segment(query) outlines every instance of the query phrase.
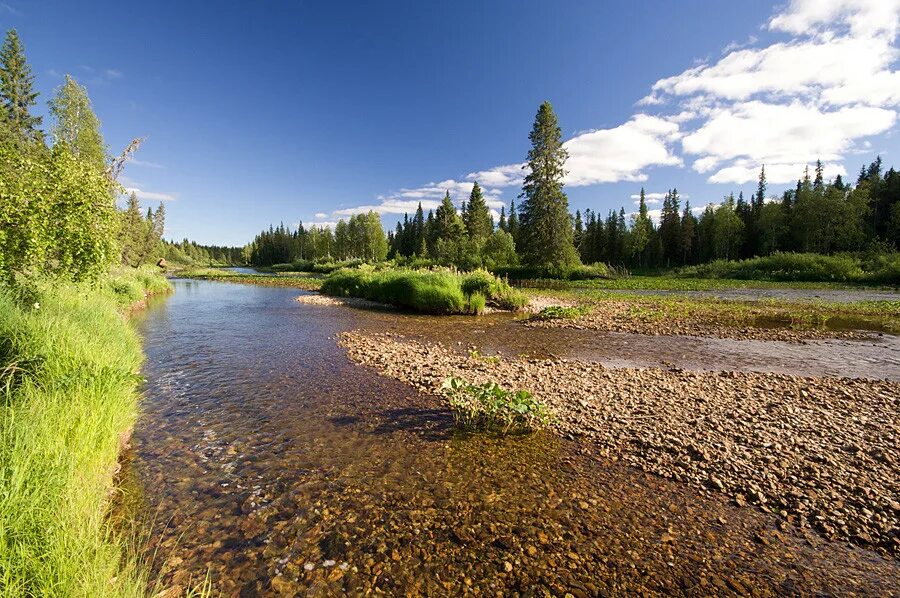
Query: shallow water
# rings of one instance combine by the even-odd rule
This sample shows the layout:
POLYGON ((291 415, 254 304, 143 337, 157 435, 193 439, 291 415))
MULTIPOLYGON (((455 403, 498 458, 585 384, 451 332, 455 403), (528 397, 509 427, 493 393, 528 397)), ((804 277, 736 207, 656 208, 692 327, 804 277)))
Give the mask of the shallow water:
MULTIPOLYGON (((498 352, 508 356, 574 359, 601 363, 609 367, 676 367, 690 370, 725 371, 753 371, 800 375, 900 380, 900 335, 876 334, 866 340, 812 340, 802 344, 781 342, 686 336, 654 336, 562 328, 525 328, 519 320, 507 314, 488 315, 475 318, 466 316, 435 318, 420 315, 389 312, 373 312, 367 317, 366 328, 397 333, 429 342, 441 342, 464 351, 473 346, 487 356, 498 352)), ((361 311, 350 308, 339 308, 349 311, 361 311)))
MULTIPOLYGON (((897 561, 788 530, 775 539, 775 518, 607 461, 593 458, 582 445, 544 435, 500 440, 454 435, 449 417, 435 400, 350 362, 332 338, 339 331, 360 327, 415 332, 434 320, 387 313, 297 304, 297 290, 177 280, 173 296, 154 302, 138 322, 145 339, 146 398, 125 468, 146 519, 154 524, 147 553, 155 552, 154 571, 162 586, 191 584, 208 574, 215 589, 227 595, 365 593, 378 588, 392 594, 523 593, 542 589, 579 596, 640 591, 714 593, 807 593, 821 590, 887 593, 900 572, 897 561)), ((452 318, 445 321, 471 328, 472 320, 452 318)))

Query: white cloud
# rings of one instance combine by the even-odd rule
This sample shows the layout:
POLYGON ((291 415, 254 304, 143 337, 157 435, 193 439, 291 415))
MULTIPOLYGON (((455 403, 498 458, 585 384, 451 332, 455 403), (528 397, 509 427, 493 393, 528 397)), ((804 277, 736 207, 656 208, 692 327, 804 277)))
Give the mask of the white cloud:
POLYGON ((679 123, 692 122, 681 140, 684 153, 695 157, 691 166, 696 172, 709 173, 709 183, 741 183, 756 179, 760 165, 765 164, 769 182, 790 182, 801 176, 803 167, 820 159, 826 163, 826 173, 844 174, 843 160, 847 155, 868 147, 866 138, 887 132, 895 126, 900 105, 900 71, 894 70, 900 54, 894 44, 900 18, 900 0, 795 0, 769 20, 769 30, 797 35, 794 39, 758 48, 746 48, 727 52, 725 56, 711 64, 704 63, 656 82, 644 103, 670 105, 681 112, 669 119, 679 123))
MULTIPOLYGON (((304 225, 307 230, 310 228, 314 227, 321 230, 328 228, 333 231, 336 226, 337 221, 320 221, 318 214, 315 222, 309 223, 304 225)), ((298 222, 295 228, 300 224, 298 222)))
POLYGON ((431 209, 435 209, 440 205, 440 201, 427 199, 423 200, 418 200, 414 199, 410 200, 384 199, 380 204, 363 205, 336 210, 332 214, 333 217, 344 217, 371 211, 381 214, 397 214, 401 215, 405 213, 413 214, 416 210, 420 202, 425 212, 431 209))
POLYGON ((524 180, 525 174, 524 170, 525 164, 521 163, 495 167, 489 170, 470 173, 465 178, 472 181, 478 181, 480 185, 490 187, 520 186, 524 180))
POLYGON ((671 152, 670 146, 680 135, 678 124, 658 117, 638 113, 623 125, 610 129, 601 129, 583 133, 565 142, 564 147, 568 150, 569 158, 566 164, 567 174, 564 182, 571 187, 622 181, 643 181, 647 179, 644 169, 651 166, 666 165, 681 165, 681 160, 671 152))
POLYGON ((769 23, 769 28, 799 35, 813 30, 821 34, 823 24, 826 31, 833 29, 836 23, 848 26, 851 34, 855 36, 881 36, 892 38, 896 35, 898 23, 900 19, 900 3, 896 0, 792 0, 786 10, 773 16, 769 23))
POLYGON ((328 215, 324 213, 316 213, 314 217, 315 217, 316 220, 322 220, 328 218, 328 215))
POLYGON ((176 199, 176 194, 169 192, 159 192, 145 191, 136 187, 125 187, 125 193, 130 195, 132 193, 136 195, 138 199, 153 201, 170 201, 176 199))
POLYGON ((754 178, 746 175, 747 169, 757 171, 762 163, 766 165, 768 181, 777 183, 796 180, 800 171, 786 172, 785 167, 793 168, 798 164, 808 164, 820 159, 826 162, 840 162, 844 154, 853 149, 855 139, 883 132, 891 128, 896 122, 896 113, 887 109, 862 106, 844 107, 837 110, 824 111, 816 106, 796 101, 786 105, 752 101, 714 110, 704 124, 683 138, 682 143, 685 153, 701 156, 692 166, 698 172, 706 172, 718 168, 709 178, 710 182, 745 182, 754 178))

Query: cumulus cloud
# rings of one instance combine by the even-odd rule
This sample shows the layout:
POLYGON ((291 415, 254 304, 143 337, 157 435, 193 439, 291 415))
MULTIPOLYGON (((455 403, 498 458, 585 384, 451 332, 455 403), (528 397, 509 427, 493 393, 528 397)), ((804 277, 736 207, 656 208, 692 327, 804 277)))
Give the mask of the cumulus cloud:
POLYGON ((770 31, 790 33, 798 37, 759 48, 744 48, 730 51, 713 64, 704 63, 656 82, 642 104, 672 106, 681 111, 669 120, 695 123, 681 138, 683 152, 694 157, 691 167, 714 183, 742 183, 755 179, 761 164, 765 164, 769 182, 781 183, 796 180, 805 166, 821 158, 826 164, 826 173, 844 173, 843 158, 865 146, 865 138, 886 132, 896 124, 900 97, 900 72, 894 69, 900 55, 894 44, 900 18, 900 0, 793 0, 785 9, 775 14, 768 23, 770 31))
POLYGON ((839 162, 845 153, 852 149, 854 139, 884 132, 896 123, 896 112, 887 109, 863 106, 844 107, 836 110, 826 110, 797 100, 785 105, 754 101, 735 104, 712 111, 707 121, 681 140, 685 153, 702 156, 692 164, 697 172, 704 173, 719 169, 709 177, 710 182, 745 182, 757 176, 746 177, 745 167, 758 172, 760 164, 766 164, 767 176, 771 182, 784 182, 796 180, 799 171, 783 172, 782 167, 813 163, 818 159, 828 162, 839 162))
POLYGON ((677 123, 658 117, 638 114, 622 125, 611 129, 600 129, 580 134, 564 143, 570 157, 566 164, 567 174, 564 182, 571 187, 622 181, 643 181, 647 179, 644 169, 652 166, 681 164, 681 159, 672 153, 671 144, 681 135, 677 123))

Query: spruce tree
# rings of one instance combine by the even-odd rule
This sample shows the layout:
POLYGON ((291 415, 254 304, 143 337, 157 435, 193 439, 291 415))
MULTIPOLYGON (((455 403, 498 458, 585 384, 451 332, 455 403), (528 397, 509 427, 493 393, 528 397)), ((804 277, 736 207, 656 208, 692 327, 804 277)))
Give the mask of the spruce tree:
POLYGON ((518 245, 519 233, 519 221, 514 199, 511 200, 509 213, 507 217, 507 230, 513 238, 518 245))
POLYGON ((572 219, 568 209, 568 199, 563 190, 564 165, 568 155, 563 146, 561 130, 551 104, 545 101, 539 108, 529 137, 532 147, 528 154, 527 168, 529 172, 525 179, 520 197, 525 199, 520 207, 519 239, 516 240, 525 264, 538 269, 562 271, 580 263, 573 241, 572 219))
POLYGON ((471 191, 467 208, 464 214, 463 218, 467 233, 470 239, 480 244, 485 241, 492 231, 491 215, 479 185, 475 182, 471 191))
POLYGON ((507 217, 505 211, 505 206, 501 206, 501 210, 498 225, 498 229, 508 233, 507 217))
POLYGON ((0 48, 0 105, 2 105, 2 118, 15 136, 22 140, 33 141, 41 139, 41 133, 39 129, 42 120, 41 116, 31 116, 30 109, 36 105, 37 92, 33 91, 34 77, 26 60, 23 46, 15 29, 10 29, 7 33, 3 44, 0 48))

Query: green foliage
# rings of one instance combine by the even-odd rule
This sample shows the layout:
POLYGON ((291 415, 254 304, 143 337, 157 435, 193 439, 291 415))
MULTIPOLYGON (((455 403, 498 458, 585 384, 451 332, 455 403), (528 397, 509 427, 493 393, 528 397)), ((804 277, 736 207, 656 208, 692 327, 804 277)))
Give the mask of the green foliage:
POLYGON ((517 309, 527 302, 527 298, 484 270, 464 275, 446 271, 391 269, 378 271, 360 268, 339 270, 328 276, 322 284, 321 292, 333 296, 358 297, 425 313, 448 314, 481 313, 488 302, 506 309, 517 309))
POLYGON ((451 377, 444 381, 442 389, 446 396, 457 426, 465 430, 494 432, 502 434, 525 433, 545 428, 552 424, 553 416, 549 406, 535 398, 526 390, 511 391, 505 390, 495 383, 471 384, 459 378, 451 377))
POLYGON ((164 230, 165 214, 164 207, 161 203, 155 212, 147 210, 146 218, 143 214, 136 196, 133 192, 129 197, 126 209, 120 215, 120 243, 122 260, 124 264, 135 268, 147 262, 148 258, 152 257, 154 251, 158 250, 164 230))
POLYGON ((896 283, 900 282, 900 277, 896 277, 900 254, 884 254, 875 261, 870 261, 868 266, 876 268, 871 271, 864 271, 862 262, 859 258, 849 254, 842 254, 830 256, 810 253, 775 253, 768 256, 737 261, 719 260, 706 264, 683 269, 678 274, 683 277, 749 279, 793 281, 877 282, 896 283))
POLYGON ((591 312, 591 307, 586 305, 574 306, 563 306, 555 305, 546 307, 533 317, 535 319, 542 320, 565 319, 577 319, 591 312))
POLYGON ((145 582, 112 536, 105 513, 121 439, 136 421, 141 354, 138 336, 117 310, 143 292, 169 287, 162 276, 129 270, 97 287, 32 281, 34 295, 29 303, 22 303, 9 288, 0 286, 0 446, 0 588, 9 596, 144 596, 145 582))
POLYGON ((19 275, 53 275, 77 281, 96 279, 118 259, 117 235, 119 226, 110 182, 104 175, 76 157, 64 146, 58 146, 46 154, 22 155, 9 145, 0 145, 0 275, 8 281, 19 275))
POLYGON ((65 144, 77 158, 101 171, 105 169, 107 158, 107 152, 100 130, 100 122, 93 111, 87 90, 68 74, 64 84, 57 89, 56 94, 49 102, 50 113, 54 116, 55 124, 52 129, 54 144, 65 144))
POLYGON ((437 272, 398 270, 391 270, 379 272, 358 269, 356 270, 340 270, 333 273, 322 283, 321 292, 332 296, 358 297, 426 313, 442 314, 467 313, 467 305, 457 277, 447 272, 437 272))

